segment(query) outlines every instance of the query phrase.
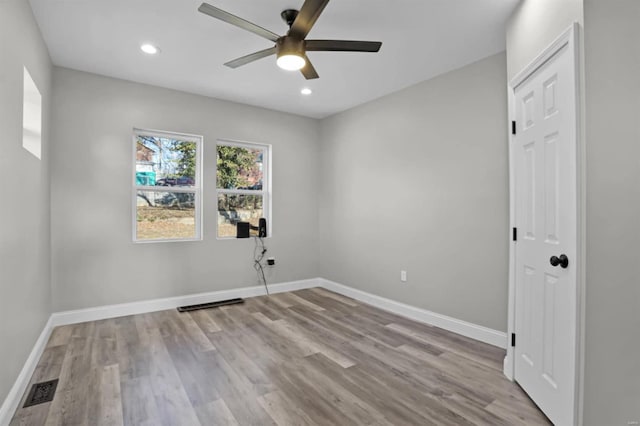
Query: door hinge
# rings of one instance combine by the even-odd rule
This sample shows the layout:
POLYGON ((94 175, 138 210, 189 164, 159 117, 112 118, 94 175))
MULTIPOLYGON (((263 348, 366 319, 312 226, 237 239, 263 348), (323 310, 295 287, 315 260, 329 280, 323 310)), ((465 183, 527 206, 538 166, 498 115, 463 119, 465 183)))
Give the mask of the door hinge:
POLYGON ((512 129, 511 128, 512 134, 512 135, 516 135, 516 121, 512 121, 511 125, 512 129))
POLYGON ((517 334, 513 333, 511 335, 511 346, 514 347, 516 346, 516 335, 517 334))
POLYGON ((512 239, 513 241, 517 241, 517 228, 515 227, 513 227, 512 232, 512 239))

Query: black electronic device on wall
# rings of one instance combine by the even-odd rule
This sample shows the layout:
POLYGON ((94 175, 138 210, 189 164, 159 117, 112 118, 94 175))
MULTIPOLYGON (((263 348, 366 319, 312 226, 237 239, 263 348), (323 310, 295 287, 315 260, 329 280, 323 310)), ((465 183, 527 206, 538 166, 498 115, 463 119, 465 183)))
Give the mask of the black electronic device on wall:
POLYGON ((236 228, 237 230, 236 238, 249 238, 250 236, 250 223, 248 222, 237 222, 236 228))
POLYGON ((267 223, 265 218, 260 218, 259 220, 258 235, 260 238, 264 238, 267 237, 267 223))
POLYGON ((259 218, 259 226, 254 226, 247 222, 237 222, 236 226, 237 230, 236 238, 248 238, 251 236, 256 236, 260 238, 267 238, 267 223, 265 218, 259 218), (251 232, 256 231, 258 232, 251 232))

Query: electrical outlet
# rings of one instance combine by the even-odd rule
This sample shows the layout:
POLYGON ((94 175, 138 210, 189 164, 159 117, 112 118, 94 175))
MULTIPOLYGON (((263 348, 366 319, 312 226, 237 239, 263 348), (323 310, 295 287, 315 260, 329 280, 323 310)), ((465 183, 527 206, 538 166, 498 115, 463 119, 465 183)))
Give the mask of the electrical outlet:
POLYGON ((405 270, 401 270, 400 277, 401 282, 406 282, 407 280, 407 271, 405 270))

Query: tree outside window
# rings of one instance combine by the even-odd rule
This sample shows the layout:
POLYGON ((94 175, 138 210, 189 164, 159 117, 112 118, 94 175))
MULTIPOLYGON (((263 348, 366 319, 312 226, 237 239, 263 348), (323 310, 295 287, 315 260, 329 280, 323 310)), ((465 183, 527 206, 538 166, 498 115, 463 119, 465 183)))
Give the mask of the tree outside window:
POLYGON ((270 147, 266 145, 220 141, 217 145, 216 180, 218 212, 217 229, 218 238, 230 238, 236 236, 236 226, 239 221, 248 222, 256 228, 261 217, 266 218, 269 224, 269 208, 270 195, 268 182, 269 176, 269 151, 270 147))

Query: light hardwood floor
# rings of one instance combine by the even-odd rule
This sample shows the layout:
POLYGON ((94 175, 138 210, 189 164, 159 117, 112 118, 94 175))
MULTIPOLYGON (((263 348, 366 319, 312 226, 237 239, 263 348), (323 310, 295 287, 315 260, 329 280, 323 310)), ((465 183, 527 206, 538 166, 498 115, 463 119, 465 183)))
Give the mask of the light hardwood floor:
POLYGON ((533 425, 549 423, 521 389, 502 375, 503 350, 430 326, 414 322, 323 289, 317 288, 249 299, 244 304, 184 313, 172 310, 59 327, 55 329, 32 379, 32 383, 60 378, 53 402, 18 409, 11 425, 427 425, 533 425))

